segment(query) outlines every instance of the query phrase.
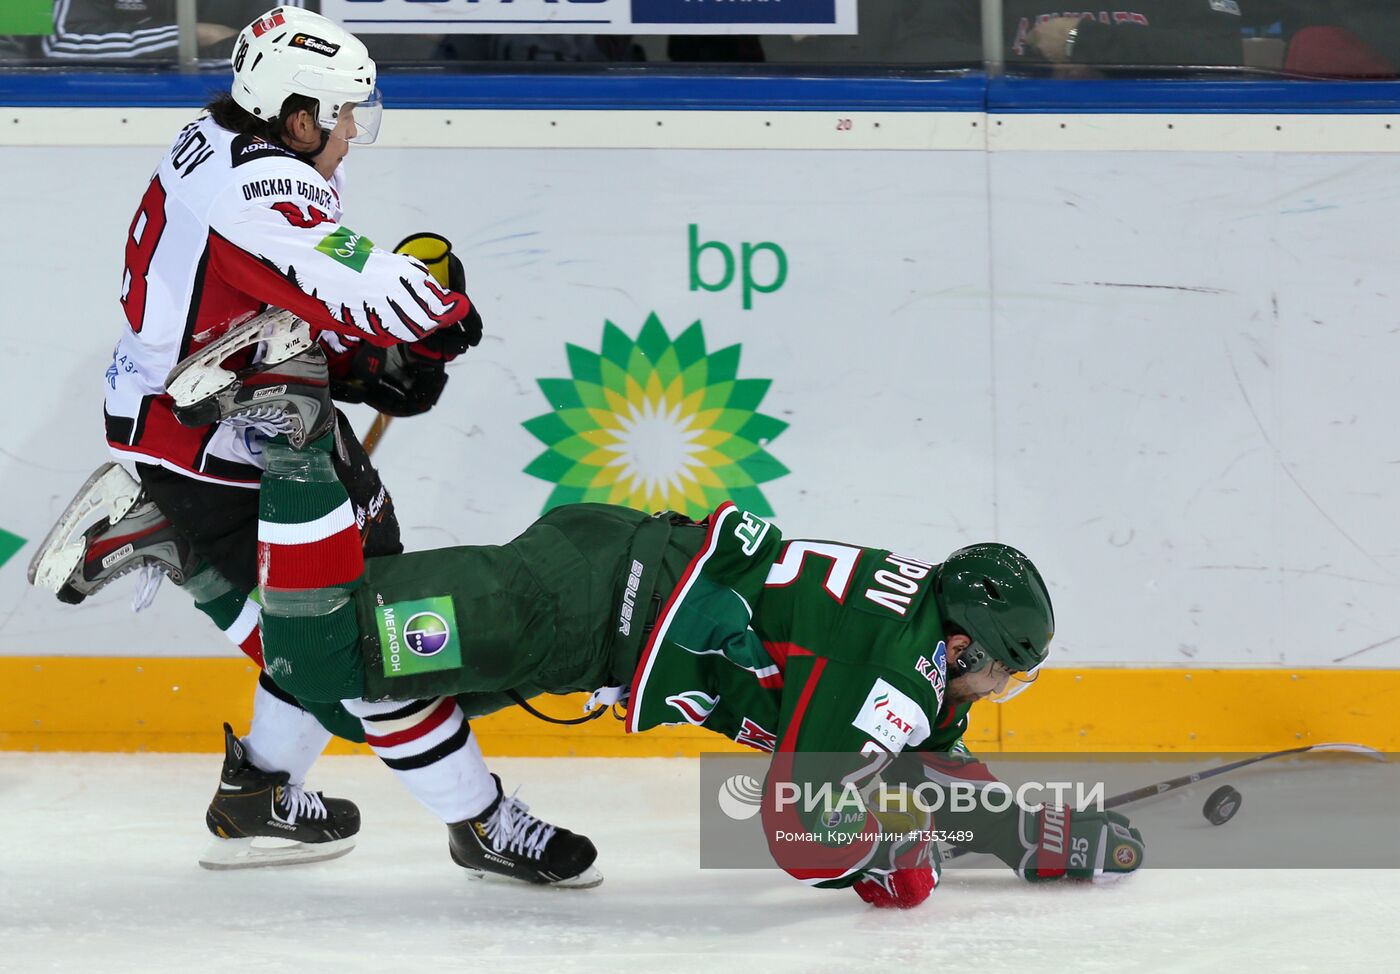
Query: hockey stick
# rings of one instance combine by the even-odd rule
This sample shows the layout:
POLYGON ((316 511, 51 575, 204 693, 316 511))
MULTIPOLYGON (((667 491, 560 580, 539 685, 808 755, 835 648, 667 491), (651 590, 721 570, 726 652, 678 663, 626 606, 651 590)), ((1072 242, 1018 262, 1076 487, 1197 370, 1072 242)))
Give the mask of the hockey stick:
MULTIPOLYGON (((1196 772, 1121 793, 1104 800, 1103 809, 1117 808, 1160 795, 1252 765, 1277 758, 1316 751, 1337 751, 1365 755, 1384 762, 1384 756, 1376 749, 1363 745, 1348 743, 1324 743, 1276 751, 1229 763, 1220 767, 1196 772)), ((956 848, 944 854, 944 861, 974 853, 970 848, 956 848)))
POLYGON ((363 446, 367 455, 373 456, 376 448, 393 417, 383 413, 377 413, 375 418, 362 441, 363 446))
POLYGON ((1316 751, 1338 751, 1367 755, 1377 760, 1385 760, 1380 752, 1367 746, 1348 743, 1325 743, 1277 751, 1233 762, 1220 767, 1197 772, 1143 787, 1111 797, 1104 802, 1104 809, 1111 809, 1159 795, 1251 765, 1276 758, 1316 751))

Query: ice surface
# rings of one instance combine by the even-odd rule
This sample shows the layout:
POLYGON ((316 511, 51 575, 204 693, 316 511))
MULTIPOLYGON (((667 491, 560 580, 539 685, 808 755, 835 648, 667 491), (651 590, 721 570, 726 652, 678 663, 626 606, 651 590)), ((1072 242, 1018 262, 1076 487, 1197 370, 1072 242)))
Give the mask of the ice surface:
MULTIPOLYGON (((698 765, 687 760, 517 759, 492 763, 537 813, 593 837, 607 881, 594 891, 557 891, 470 880, 446 856, 444 832, 372 757, 323 758, 310 785, 358 801, 366 822, 357 849, 337 862, 216 874, 196 867, 204 840, 203 812, 218 777, 217 755, 101 755, 0 753, 0 971, 185 972, 416 972, 428 969, 479 972, 714 972, 740 974, 834 971, 903 972, 1172 971, 1266 972, 1396 970, 1393 923, 1400 910, 1400 871, 1157 870, 1109 886, 1024 884, 1007 871, 959 870, 918 910, 874 911, 849 891, 809 890, 776 872, 699 870, 696 832, 698 765)), ((1200 796, 1154 810, 1155 819, 1200 827, 1200 796)), ((1247 825, 1248 788, 1243 811, 1218 833, 1247 825)))

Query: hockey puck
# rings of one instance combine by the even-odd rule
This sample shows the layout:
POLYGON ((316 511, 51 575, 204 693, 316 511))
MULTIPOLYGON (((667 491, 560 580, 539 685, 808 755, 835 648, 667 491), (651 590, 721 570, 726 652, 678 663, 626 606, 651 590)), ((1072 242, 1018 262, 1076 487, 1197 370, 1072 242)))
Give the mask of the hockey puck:
POLYGON ((1240 792, 1232 786, 1224 785, 1211 793, 1203 806, 1203 816, 1213 825, 1219 826, 1224 824, 1234 817, 1240 806, 1242 799, 1240 792))

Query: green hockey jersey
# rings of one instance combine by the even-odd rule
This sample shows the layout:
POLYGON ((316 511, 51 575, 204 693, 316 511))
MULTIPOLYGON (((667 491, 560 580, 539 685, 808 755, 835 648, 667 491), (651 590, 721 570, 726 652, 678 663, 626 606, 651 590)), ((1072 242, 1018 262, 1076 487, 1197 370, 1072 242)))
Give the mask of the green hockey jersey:
MULTIPOLYGON (((696 724, 763 751, 892 755, 907 748, 947 752, 957 744, 966 726, 967 707, 945 708, 946 663, 942 621, 930 589, 935 565, 890 551, 826 541, 788 540, 768 521, 726 503, 710 519, 707 540, 666 602, 642 654, 631 690, 627 730, 635 732, 666 724, 696 724)), ((845 885, 863 870, 842 868, 799 877, 823 885, 845 885)))

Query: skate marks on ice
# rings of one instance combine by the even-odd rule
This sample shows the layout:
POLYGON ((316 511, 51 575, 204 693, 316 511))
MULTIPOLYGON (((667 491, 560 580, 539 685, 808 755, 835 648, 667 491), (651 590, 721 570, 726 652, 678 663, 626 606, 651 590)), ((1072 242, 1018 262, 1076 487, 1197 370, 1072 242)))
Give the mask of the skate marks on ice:
MULTIPOLYGON (((355 799, 366 821, 355 852, 331 863, 215 874, 198 868, 203 812, 218 776, 216 755, 0 754, 0 972, 63 971, 158 974, 167 972, 416 971, 428 966, 484 972, 707 972, 741 961, 746 974, 865 970, 893 965, 915 972, 954 962, 989 972, 1351 970, 1387 964, 1380 939, 1352 933, 1380 929, 1400 895, 1400 871, 1252 870, 1148 870, 1110 886, 1029 886, 1005 871, 953 870, 923 908, 905 912, 872 910, 849 891, 808 890, 777 872, 698 869, 698 766, 689 760, 511 759, 492 765, 532 806, 594 839, 606 882, 595 890, 565 891, 469 881, 447 857, 445 832, 370 758, 325 758, 309 784, 355 799)), ((1199 815, 1211 782, 1143 810, 1144 829, 1190 829, 1204 841, 1229 841, 1232 828, 1247 827, 1250 795, 1236 820, 1213 829, 1199 815)))

